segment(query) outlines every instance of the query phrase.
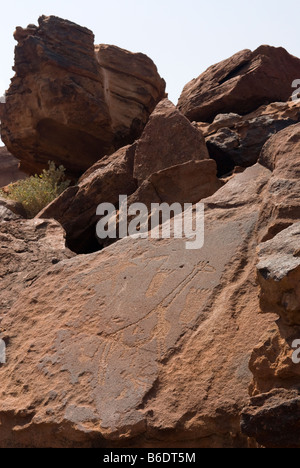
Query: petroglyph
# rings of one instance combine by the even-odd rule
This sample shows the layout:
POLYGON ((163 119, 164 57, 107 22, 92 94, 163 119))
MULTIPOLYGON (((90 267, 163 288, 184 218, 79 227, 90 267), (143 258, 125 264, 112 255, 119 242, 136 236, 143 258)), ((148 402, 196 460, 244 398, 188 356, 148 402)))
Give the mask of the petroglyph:
MULTIPOLYGON (((246 215, 243 222, 223 221, 211 230, 207 228, 204 248, 198 251, 185 250, 184 239, 156 240, 126 239, 100 253, 64 262, 54 268, 53 273, 37 282, 37 290, 32 287, 32 297, 36 300, 30 303, 30 319, 26 333, 33 334, 35 315, 40 316, 45 302, 57 305, 48 309, 48 317, 55 326, 52 332, 38 337, 38 345, 45 342, 43 358, 36 352, 26 356, 38 374, 35 384, 43 389, 58 394, 67 414, 74 414, 73 407, 82 403, 80 395, 84 394, 93 412, 101 423, 102 430, 112 433, 119 428, 140 427, 144 420, 143 412, 139 409, 145 397, 157 380, 161 366, 177 348, 207 317, 207 306, 216 295, 222 276, 243 244, 247 233, 255 224, 257 216, 246 215), (42 280, 48 285, 47 298, 39 293, 43 289, 42 280), (64 394, 64 388, 70 388, 70 382, 75 390, 72 394, 64 394), (61 301, 62 296, 67 297, 68 303, 61 301), (115 253, 111 260, 111 252, 115 253)), ((82 410, 75 414, 84 414, 82 424, 88 424, 86 417, 87 412, 82 410)))

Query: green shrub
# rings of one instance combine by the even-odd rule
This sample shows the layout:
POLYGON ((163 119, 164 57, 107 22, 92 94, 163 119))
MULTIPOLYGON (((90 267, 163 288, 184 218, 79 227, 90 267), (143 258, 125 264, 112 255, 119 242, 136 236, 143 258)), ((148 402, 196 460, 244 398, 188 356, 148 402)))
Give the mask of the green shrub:
POLYGON ((21 203, 26 211, 28 217, 32 218, 37 215, 40 211, 61 194, 69 185, 70 181, 65 179, 65 168, 62 166, 56 167, 54 162, 49 162, 49 170, 43 170, 42 174, 33 176, 10 185, 8 193, 1 191, 0 195, 4 196, 21 203))

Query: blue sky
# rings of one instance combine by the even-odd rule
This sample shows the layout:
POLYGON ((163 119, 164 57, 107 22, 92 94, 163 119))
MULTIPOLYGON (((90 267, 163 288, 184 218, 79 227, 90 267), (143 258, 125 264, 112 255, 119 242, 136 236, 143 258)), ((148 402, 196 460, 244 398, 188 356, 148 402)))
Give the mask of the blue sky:
POLYGON ((253 50, 262 44, 285 47, 292 54, 300 57, 299 23, 300 4, 299 0, 177 0, 104 0, 10 0, 1 8, 0 31, 0 52, 1 56, 0 95, 2 95, 12 77, 13 53, 15 42, 12 36, 14 30, 17 25, 25 27, 30 23, 37 23, 37 18, 42 14, 60 16, 93 30, 97 43, 114 44, 132 51, 145 53, 153 59, 162 75, 167 82, 167 90, 172 101, 176 103, 184 85, 211 65, 230 56, 241 49, 248 48, 253 50))

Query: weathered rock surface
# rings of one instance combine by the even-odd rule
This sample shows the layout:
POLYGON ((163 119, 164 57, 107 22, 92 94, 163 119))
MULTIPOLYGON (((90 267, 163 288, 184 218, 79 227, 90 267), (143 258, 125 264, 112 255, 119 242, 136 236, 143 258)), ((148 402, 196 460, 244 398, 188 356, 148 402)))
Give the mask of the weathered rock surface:
POLYGON ((170 101, 166 99, 159 103, 149 120, 142 135, 137 144, 134 169, 134 176, 140 183, 145 180, 152 174, 172 166, 184 163, 193 160, 209 159, 208 153, 202 133, 192 126, 188 120, 175 107, 170 101))
POLYGON ((189 120, 212 122, 218 114, 233 113, 244 115, 263 105, 278 101, 287 101, 293 93, 292 83, 300 74, 300 59, 291 55, 284 49, 263 45, 253 52, 249 50, 243 50, 232 57, 209 68, 201 75, 186 85, 178 102, 178 107, 189 120))
POLYGON ((265 226, 264 231, 262 228, 261 241, 269 240, 281 231, 300 219, 300 122, 283 130, 269 139, 263 148, 259 161, 266 167, 273 169, 273 175, 269 182, 264 200, 261 208, 260 221, 262 227, 265 226))
POLYGON ((260 222, 263 235, 258 237, 264 241, 258 248, 259 261, 257 266, 258 282, 261 290, 260 297, 260 308, 263 313, 274 312, 280 317, 273 329, 266 332, 264 338, 253 350, 249 364, 253 377, 250 388, 251 401, 242 414, 242 432, 255 439, 257 443, 269 448, 292 447, 299 447, 300 436, 298 411, 300 366, 293 360, 294 342, 300 338, 300 272, 299 251, 300 247, 299 170, 299 135, 300 125, 297 124, 286 129, 271 138, 264 147, 260 159, 263 164, 273 170, 273 174, 267 185, 264 200, 260 214, 260 222))
POLYGON ((262 310, 276 313, 289 325, 300 325, 300 223, 296 223, 280 233, 274 238, 260 245, 259 251, 258 278, 262 290, 261 301, 261 306, 262 310))
POLYGON ((205 198, 214 194, 223 184, 216 176, 216 163, 209 158, 204 160, 193 160, 180 164, 169 167, 150 175, 148 179, 142 183, 135 193, 129 198, 128 204, 139 202, 144 203, 148 208, 153 202, 173 204, 177 202, 181 204, 190 203, 194 204, 205 198))
POLYGON ((258 443, 269 448, 299 448, 300 432, 298 411, 300 394, 299 389, 300 367, 292 358, 295 349, 293 346, 294 340, 299 340, 300 334, 300 262, 299 258, 300 240, 300 223, 296 223, 276 236, 271 240, 262 244, 259 249, 258 278, 261 290, 260 305, 262 311, 267 312, 271 311, 277 313, 280 319, 272 332, 266 333, 265 339, 254 348, 250 361, 250 368, 253 374, 253 381, 250 387, 250 393, 252 397, 248 406, 242 412, 242 431, 249 436, 255 438, 258 443))
POLYGON ((68 246, 73 250, 80 253, 90 253, 101 248, 95 237, 96 225, 100 218, 96 214, 97 206, 101 203, 111 203, 118 209, 120 194, 129 196, 128 204, 137 202, 144 203, 150 209, 152 203, 195 203, 213 194, 223 185, 216 176, 217 172, 216 163, 209 158, 205 143, 201 132, 195 128, 191 124, 175 107, 169 100, 163 100, 155 109, 140 139, 134 145, 122 148, 114 154, 99 161, 82 176, 77 186, 70 188, 40 213, 37 217, 44 218, 55 218, 66 229, 68 246))
POLYGON ((3 187, 9 184, 25 178, 26 174, 19 170, 19 161, 13 156, 9 153, 5 147, 0 147, 0 187, 3 187))
POLYGON ((18 42, 15 53, 15 76, 7 93, 1 125, 2 138, 11 153, 21 160, 21 166, 25 172, 35 173, 46 167, 49 159, 65 166, 70 173, 76 176, 81 174, 104 155, 113 153, 117 148, 133 141, 141 132, 155 106, 165 95, 165 82, 161 79, 153 62, 143 54, 134 54, 112 46, 97 46, 94 51, 94 36, 92 32, 71 22, 52 16, 48 17, 42 16, 39 20, 39 27, 32 25, 25 29, 18 27, 15 33, 15 38, 18 42))
POLYGON ((4 221, 12 219, 25 218, 27 217, 26 212, 22 204, 19 203, 9 199, 0 197, 0 223, 2 220, 4 221))
MULTIPOLYGON (((194 251, 185 249, 185 239, 148 240, 127 238, 100 252, 64 261, 52 267, 18 299, 3 322, 2 331, 7 340, 7 364, 0 369, 1 387, 0 410, 1 421, 0 438, 4 446, 116 446, 141 445, 178 447, 247 446, 247 439, 240 436, 239 415, 248 400, 247 388, 251 380, 248 364, 249 356, 270 322, 269 315, 259 315, 257 288, 254 281, 255 261, 252 255, 258 218, 258 208, 263 192, 262 181, 270 171, 260 166, 257 176, 256 195, 243 207, 223 207, 222 193, 218 201, 214 194, 214 207, 206 212, 206 240, 203 249, 194 251)), ((226 187, 229 194, 231 185, 236 193, 236 183, 233 178, 226 187)))
MULTIPOLYGON (((70 258, 75 255, 65 247, 65 233, 59 224, 52 220, 23 220, 18 216, 14 215, 9 222, 4 222, 6 218, 0 220, 0 261, 1 267, 0 306, 1 318, 9 311, 12 305, 17 299, 22 290, 31 286, 43 272, 53 264, 67 258, 70 258)), ((18 207, 14 207, 10 204, 7 209, 13 210, 18 213, 18 207)), ((4 206, 0 201, 0 210, 4 206)))
POLYGON ((140 136, 147 121, 150 115, 160 100, 165 97, 165 83, 158 74, 157 69, 153 62, 146 55, 139 53, 133 53, 119 48, 115 46, 102 44, 95 47, 96 57, 101 69, 103 80, 105 96, 109 111, 114 138, 114 145, 122 146, 127 143, 140 136))
POLYGON ((258 161, 262 149, 267 140, 274 134, 289 126, 296 124, 300 121, 300 101, 294 102, 290 101, 285 103, 280 102, 261 107, 252 113, 242 116, 235 114, 221 114, 217 116, 212 124, 202 123, 198 123, 197 127, 203 132, 210 155, 217 162, 219 170, 219 176, 229 173, 235 166, 247 167, 254 164, 258 161))
MULTIPOLYGON (((293 173, 296 168, 294 165, 299 163, 300 153, 300 122, 298 125, 294 125, 277 135, 270 138, 262 150, 259 160, 260 163, 271 170, 277 169, 275 168, 279 166, 280 171, 286 166, 288 169, 291 164, 293 173)), ((295 176, 299 176, 299 172, 295 172, 295 176)))
POLYGON ((300 397, 297 391, 290 391, 282 389, 276 389, 271 392, 251 398, 251 407, 245 409, 242 416, 242 428, 244 432, 255 438, 260 445, 269 448, 299 448, 300 418, 300 397))
POLYGON ((0 121, 1 121, 4 113, 5 101, 3 97, 3 102, 0 97, 0 121))
MULTIPOLYGON (((0 365, 0 447, 211 447, 299 447, 299 388, 300 367, 294 359, 295 340, 300 340, 300 210, 300 122, 297 104, 277 102, 259 109, 264 90, 266 101, 285 94, 289 73, 297 69, 299 61, 280 49, 263 46, 255 52, 245 51, 224 63, 224 72, 218 65, 208 71, 212 83, 219 83, 214 98, 208 84, 203 112, 228 104, 227 114, 219 115, 211 125, 206 122, 192 124, 167 99, 160 103, 145 128, 140 140, 100 159, 84 173, 77 184, 68 189, 38 216, 57 219, 65 227, 68 244, 76 252, 89 254, 76 256, 66 248, 65 231, 56 221, 49 219, 23 220, 19 205, 0 199, 0 278, 0 339, 6 343, 6 363, 0 365), (205 238, 203 248, 189 250, 187 238, 155 239, 152 230, 147 239, 128 237, 97 253, 95 244, 96 206, 102 202, 111 202, 117 207, 120 194, 129 194, 129 203, 140 202, 197 203, 201 198, 205 206, 205 238), (252 154, 254 163, 263 144, 258 163, 246 169, 236 167, 232 175, 221 181, 216 178, 216 162, 209 159, 201 128, 208 138, 220 132, 215 144, 235 147, 234 133, 238 134, 240 157, 252 154), (290 125, 278 133, 278 121, 290 125), (266 88, 267 81, 274 81, 273 92, 266 88), (241 92, 249 102, 237 101, 241 92), (277 133, 265 142, 273 131, 277 133)), ((96 66, 105 82, 103 93, 111 133, 119 143, 126 135, 118 129, 133 119, 133 113, 146 107, 147 96, 152 95, 148 80, 141 98, 142 108, 133 97, 143 56, 135 56, 110 46, 99 46, 96 51, 96 66), (124 90, 120 63, 125 74, 134 69, 134 84, 124 90), (127 107, 117 93, 120 86, 132 106, 127 107), (129 111, 124 121, 122 114, 125 108, 129 111)), ((18 29, 16 35, 24 55, 30 45, 45 41, 38 28, 31 26, 26 30, 18 29)), ((67 71, 70 77, 79 70, 70 55, 67 71)), ((90 75, 94 63, 90 55, 85 64, 85 78, 90 75)), ((49 54, 45 67, 51 71, 58 56, 49 54)), ((68 45, 69 24, 62 22, 64 40, 68 45)), ((42 17, 41 23, 46 30, 54 19, 42 17)), ((92 33, 78 28, 88 44, 92 33)), ((34 49, 45 58, 45 47, 34 49)), ((136 120, 130 130, 141 128, 136 120)))

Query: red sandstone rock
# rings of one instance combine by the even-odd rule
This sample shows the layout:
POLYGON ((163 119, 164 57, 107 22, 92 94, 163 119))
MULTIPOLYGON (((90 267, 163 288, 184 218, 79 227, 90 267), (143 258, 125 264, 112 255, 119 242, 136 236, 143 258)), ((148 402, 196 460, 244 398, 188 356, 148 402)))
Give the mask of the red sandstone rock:
MULTIPOLYGON (((0 204, 0 208, 4 206, 9 210, 18 214, 12 220, 7 222, 2 217, 0 220, 0 236, 1 240, 0 247, 1 280, 0 293, 0 329, 1 327, 1 320, 6 313, 8 313, 12 305, 17 299, 22 290, 27 288, 33 284, 36 280, 46 269, 64 259, 70 258, 75 255, 65 247, 65 233, 59 224, 52 220, 20 220, 21 208, 10 203, 4 205, 1 199, 0 204)), ((0 446, 2 440, 0 436, 0 446)))
POLYGON ((210 122, 218 115, 231 112, 243 115, 255 110, 260 106, 277 101, 287 101, 293 93, 292 84, 296 77, 300 77, 300 59, 291 55, 284 49, 263 45, 254 51, 244 50, 236 54, 230 58, 211 67, 198 77, 185 86, 178 103, 179 110, 191 120, 210 122))
POLYGON ((137 144, 135 159, 134 176, 140 183, 145 180, 152 174, 172 166, 194 160, 200 160, 209 158, 208 153, 202 133, 195 128, 190 123, 175 107, 170 101, 166 99, 159 103, 149 120, 142 135, 137 144))
MULTIPOLYGON (((213 195, 202 200, 205 205, 205 241, 202 249, 186 250, 186 239, 148 239, 126 238, 98 253, 74 256, 65 246, 64 232, 56 222, 47 220, 22 220, 10 210, 17 209, 0 201, 1 273, 0 318, 0 339, 5 341, 7 362, 0 366, 0 447, 187 447, 299 447, 299 365, 292 362, 293 340, 300 337, 299 212, 299 162, 299 124, 292 125, 271 137, 264 146, 258 163, 241 173, 237 170, 218 191, 215 162, 208 158, 201 133, 166 101, 158 106, 158 114, 151 119, 140 141, 100 160, 83 175, 76 186, 69 188, 39 215, 57 217, 67 228, 67 236, 80 246, 94 232, 95 208, 98 203, 116 200, 122 192, 130 194, 130 201, 194 201, 212 191, 213 195), (172 129, 171 122, 184 137, 183 142, 172 129), (145 151, 136 152, 141 142, 145 145, 145 151)), ((216 119, 213 124, 215 132, 230 126, 246 125, 243 116, 229 115, 216 119)), ((21 41, 35 32, 35 26, 28 31, 18 30, 17 37, 21 41)), ((295 106, 283 104, 282 112, 285 116, 295 111, 295 106)), ((260 54, 253 67, 268 60, 260 54)), ((108 74, 115 86, 118 81, 111 70, 108 74)), ((118 98, 110 95, 112 108, 117 105, 118 98)))
MULTIPOLYGON (((0 369, 1 386, 0 411, 1 418, 0 435, 1 445, 74 446, 149 446, 190 447, 247 446, 248 441, 240 435, 239 414, 248 401, 248 387, 251 381, 248 365, 249 355, 262 336, 270 321, 267 315, 259 315, 258 290, 255 281, 255 260, 252 255, 256 245, 257 211, 263 195, 263 182, 270 171, 261 166, 252 182, 257 181, 256 194, 242 208, 223 206, 223 194, 214 194, 214 207, 206 212, 205 246, 200 251, 186 250, 185 239, 148 240, 127 238, 100 252, 64 261, 46 271, 16 302, 3 322, 2 331, 7 340, 7 364, 0 369), (38 438, 32 438, 38 432, 38 438)), ((233 178, 226 186, 228 197, 231 189, 236 193, 236 182, 233 178)), ((245 183, 240 181, 240 191, 244 190, 245 183)))
POLYGON ((9 153, 5 147, 0 147, 0 187, 3 187, 26 177, 26 174, 19 170, 19 161, 13 156, 9 153))
POLYGON ((203 132, 210 155, 218 164, 218 171, 219 177, 232 171, 233 167, 238 166, 247 167, 254 164, 258 161, 263 146, 270 137, 283 129, 299 122, 300 118, 300 101, 294 102, 290 101, 285 103, 278 102, 263 106, 251 113, 244 116, 236 114, 221 114, 217 116, 212 124, 202 123, 198 123, 197 127, 203 132))
POLYGON ((201 132, 194 128, 190 123, 175 107, 170 101, 164 100, 157 107, 145 129, 140 140, 132 146, 123 148, 109 157, 99 161, 86 172, 81 178, 78 185, 70 188, 41 212, 37 217, 54 218, 66 229, 68 246, 76 252, 91 252, 99 248, 95 235, 96 231, 96 224, 99 219, 96 215, 97 206, 101 203, 112 203, 117 209, 120 195, 130 196, 127 203, 143 202, 151 209, 151 203, 157 202, 180 203, 197 203, 201 199, 211 195, 223 185, 216 177, 216 163, 209 159, 206 147, 201 132), (140 186, 138 190, 136 178, 140 186))
POLYGON ((286 228, 300 219, 300 122, 283 130, 270 138, 263 148, 260 158, 260 162, 265 166, 273 169, 273 176, 269 181, 266 194, 261 209, 260 217, 261 227, 265 226, 265 231, 262 230, 262 235, 261 240, 265 241, 271 239, 282 230, 286 228))
POLYGON ((15 76, 7 93, 2 119, 1 134, 3 140, 11 153, 20 159, 23 170, 30 173, 38 172, 47 166, 49 159, 65 166, 70 173, 76 176, 81 174, 104 155, 112 153, 121 146, 133 141, 141 132, 155 106, 164 96, 165 84, 158 74, 155 66, 149 58, 141 54, 134 54, 112 46, 97 46, 94 51, 94 36, 92 32, 71 22, 52 16, 48 17, 42 16, 39 20, 39 27, 31 26, 26 29, 18 27, 15 33, 15 38, 18 42, 15 53, 15 76))

